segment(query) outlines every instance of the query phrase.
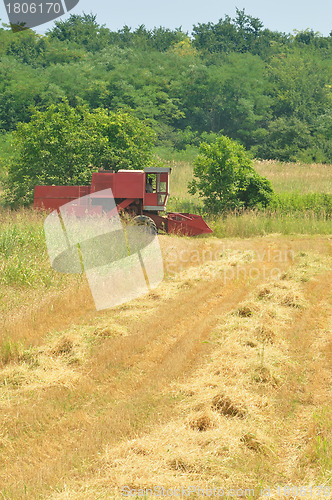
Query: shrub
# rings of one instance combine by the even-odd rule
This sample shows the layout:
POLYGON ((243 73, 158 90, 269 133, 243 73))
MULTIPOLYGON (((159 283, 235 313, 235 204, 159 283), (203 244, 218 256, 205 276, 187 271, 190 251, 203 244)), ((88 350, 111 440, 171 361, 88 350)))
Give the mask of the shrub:
POLYGON ((215 213, 231 209, 240 208, 247 208, 262 207, 268 205, 272 199, 273 191, 271 184, 267 179, 259 175, 254 168, 250 158, 243 146, 225 136, 221 136, 214 143, 210 144, 203 142, 200 147, 198 156, 195 162, 194 173, 194 179, 189 185, 189 192, 192 194, 198 193, 203 198, 206 209, 215 213))

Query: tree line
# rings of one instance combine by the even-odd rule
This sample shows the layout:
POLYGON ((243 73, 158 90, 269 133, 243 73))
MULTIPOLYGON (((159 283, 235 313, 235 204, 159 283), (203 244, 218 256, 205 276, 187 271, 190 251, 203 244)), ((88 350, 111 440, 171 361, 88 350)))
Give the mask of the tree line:
POLYGON ((180 150, 199 145, 202 140, 210 144, 220 136, 227 136, 239 142, 255 157, 285 161, 332 162, 331 63, 332 33, 325 37, 311 30, 290 34, 265 29, 261 21, 237 9, 235 17, 226 16, 215 23, 196 24, 190 34, 180 28, 173 30, 161 27, 150 30, 143 25, 134 30, 127 26, 116 32, 98 24, 93 14, 71 15, 68 20, 55 22, 53 29, 43 36, 29 29, 14 34, 4 24, 0 31, 0 134, 6 134, 15 130, 20 122, 29 123, 36 111, 45 113, 50 106, 65 101, 73 108, 84 105, 91 111, 101 108, 111 113, 122 111, 141 119, 154 130, 157 144, 180 150))

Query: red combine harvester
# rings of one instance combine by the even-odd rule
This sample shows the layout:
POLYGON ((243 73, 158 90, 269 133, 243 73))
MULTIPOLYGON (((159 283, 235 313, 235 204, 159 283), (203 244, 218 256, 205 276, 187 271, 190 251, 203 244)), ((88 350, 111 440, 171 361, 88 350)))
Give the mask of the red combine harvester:
POLYGON ((80 204, 78 200, 82 197, 93 194, 93 211, 103 207, 103 195, 102 191, 111 188, 118 212, 124 211, 132 217, 134 222, 140 225, 147 225, 153 230, 164 230, 165 232, 191 236, 208 233, 213 233, 201 216, 187 213, 166 213, 166 205, 169 194, 169 176, 172 169, 165 167, 161 168, 145 168, 145 170, 120 170, 116 172, 103 170, 92 174, 91 186, 35 186, 34 209, 56 210, 67 203, 77 199, 77 208, 80 204), (97 192, 101 192, 99 198, 97 192), (163 211, 164 215, 158 214, 163 211))

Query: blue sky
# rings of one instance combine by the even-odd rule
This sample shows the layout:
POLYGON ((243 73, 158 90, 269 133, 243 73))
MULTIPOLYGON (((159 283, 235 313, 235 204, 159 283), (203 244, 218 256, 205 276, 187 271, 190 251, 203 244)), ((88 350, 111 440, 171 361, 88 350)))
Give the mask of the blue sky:
MULTIPOLYGON (((240 9, 245 8, 247 14, 260 18, 266 28, 283 32, 292 33, 294 29, 301 30, 309 28, 320 32, 327 37, 332 29, 332 0, 280 0, 276 1, 262 0, 206 0, 202 1, 192 0, 169 0, 162 2, 150 0, 124 0, 120 1, 100 0, 80 0, 79 4, 70 12, 78 14, 83 12, 96 14, 99 23, 104 24, 112 30, 118 30, 126 24, 134 28, 142 24, 149 28, 156 26, 162 26, 173 28, 181 26, 186 31, 191 32, 193 24, 212 21, 216 22, 227 14, 234 18, 236 6, 240 9)), ((2 1, 0 0, 0 18, 4 23, 9 21, 2 1)), ((35 30, 41 33, 52 27, 53 23, 49 23, 35 30)), ((69 13, 61 18, 66 19, 69 13)), ((28 4, 33 0, 27 0, 28 4)))

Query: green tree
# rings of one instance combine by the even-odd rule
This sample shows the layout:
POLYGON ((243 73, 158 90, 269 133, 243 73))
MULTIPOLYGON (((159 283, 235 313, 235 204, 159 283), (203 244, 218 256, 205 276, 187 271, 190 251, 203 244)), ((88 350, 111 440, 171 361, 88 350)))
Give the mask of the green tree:
POLYGON ((271 121, 267 130, 267 134, 262 141, 262 143, 253 148, 252 151, 257 157, 271 159, 278 159, 282 161, 296 161, 298 158, 299 152, 308 148, 312 145, 312 139, 308 126, 305 122, 293 117, 289 118, 281 117, 273 121, 271 121))
POLYGON ((47 32, 50 39, 57 39, 64 42, 70 42, 76 44, 81 47, 83 47, 88 51, 93 51, 100 50, 108 43, 110 32, 104 25, 100 26, 96 21, 96 15, 83 13, 85 14, 81 15, 71 14, 67 20, 63 21, 64 20, 55 21, 55 25, 53 29, 47 32))
POLYGON ((1 23, 1 18, 0 20, 0 56, 2 56, 6 54, 8 45, 11 43, 13 34, 8 25, 1 23))
POLYGON ((110 32, 109 37, 109 44, 124 48, 133 48, 143 50, 154 48, 160 52, 167 51, 171 46, 186 39, 187 37, 187 33, 183 32, 180 27, 173 30, 168 29, 161 26, 152 30, 148 30, 143 23, 137 29, 132 31, 130 27, 126 25, 121 29, 116 32, 110 32))
POLYGON ((38 59, 43 57, 47 46, 47 37, 41 35, 37 35, 34 31, 29 29, 16 33, 11 39, 6 51, 7 55, 12 55, 16 57, 16 59, 26 64, 34 66, 38 59))
POLYGON ((154 136, 151 130, 137 118, 127 113, 121 112, 114 113, 99 109, 90 112, 87 106, 83 105, 73 108, 66 101, 57 105, 53 105, 44 112, 36 112, 27 124, 20 123, 13 137, 17 159, 10 165, 6 184, 5 199, 10 206, 27 205, 32 202, 35 185, 85 185, 90 184, 92 173, 100 167, 117 170, 121 168, 130 169, 136 169, 153 165, 152 149, 154 136))
POLYGON ((40 110, 45 110, 50 104, 55 102, 66 95, 52 82, 48 79, 44 72, 20 62, 12 56, 3 56, 0 65, 0 128, 6 131, 10 131, 16 128, 18 122, 24 122, 30 119, 32 112, 32 108, 36 108, 40 110))
POLYGON ((245 14, 245 10, 236 9, 236 16, 233 20, 229 16, 225 16, 225 19, 221 19, 215 24, 211 23, 203 24, 199 23, 198 25, 193 27, 194 44, 197 48, 205 50, 209 52, 245 52, 249 51, 253 48, 255 41, 259 38, 263 25, 259 19, 245 14))
POLYGON ((292 52, 279 54, 272 58, 267 68, 267 73, 271 86, 269 94, 273 99, 274 103, 272 108, 275 118, 282 116, 288 117, 293 116, 301 120, 310 121, 314 117, 323 114, 329 105, 329 101, 330 91, 329 87, 331 76, 331 65, 329 60, 323 60, 316 51, 311 52, 310 46, 308 49, 303 48, 294 50, 292 52))
POLYGON ((253 167, 251 160, 243 146, 225 136, 221 136, 212 144, 202 143, 200 147, 199 154, 195 162, 194 173, 194 179, 189 185, 189 190, 192 195, 198 192, 203 199, 206 208, 210 211, 216 213, 231 209, 240 208, 248 208, 268 205, 272 198, 273 192, 272 186, 268 180, 257 173, 253 167))

